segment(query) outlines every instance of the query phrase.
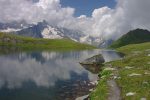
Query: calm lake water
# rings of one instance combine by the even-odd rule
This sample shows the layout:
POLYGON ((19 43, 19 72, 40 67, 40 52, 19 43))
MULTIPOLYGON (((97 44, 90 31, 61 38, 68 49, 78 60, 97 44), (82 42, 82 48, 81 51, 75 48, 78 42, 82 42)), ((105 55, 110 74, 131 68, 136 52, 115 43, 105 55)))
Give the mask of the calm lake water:
MULTIPOLYGON (((108 56, 114 53, 112 51, 112 53, 108 51, 107 52, 98 50, 88 50, 84 51, 64 52, 45 52, 47 51, 39 52, 24 52, 6 55, 1 55, 0 58, 0 100, 73 100, 77 97, 88 94, 89 93, 89 89, 93 87, 89 82, 97 80, 97 75, 93 74, 80 65, 79 62, 85 60, 85 59, 101 53, 103 54, 104 58, 110 61, 111 60, 108 56)), ((118 57, 117 55, 116 58, 118 57)))

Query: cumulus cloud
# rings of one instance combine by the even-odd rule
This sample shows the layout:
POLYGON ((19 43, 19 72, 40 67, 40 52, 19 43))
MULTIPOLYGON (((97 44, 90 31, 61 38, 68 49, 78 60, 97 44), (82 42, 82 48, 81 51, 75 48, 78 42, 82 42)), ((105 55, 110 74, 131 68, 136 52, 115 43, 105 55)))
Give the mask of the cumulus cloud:
POLYGON ((150 30, 150 23, 149 19, 150 17, 150 13, 148 13, 150 8, 150 1, 148 0, 116 0, 117 4, 115 8, 113 9, 110 8, 106 6, 94 10, 91 16, 92 17, 86 17, 85 15, 81 15, 81 16, 70 21, 64 21, 63 25, 62 23, 60 24, 68 27, 75 28, 82 30, 85 33, 90 35, 106 39, 116 39, 120 37, 122 35, 126 33, 130 30, 138 28, 142 28, 150 30))
POLYGON ((48 22, 51 24, 55 24, 55 26, 58 22, 62 22, 61 21, 72 17, 74 13, 74 9, 72 8, 66 7, 68 8, 62 8, 59 0, 38 0, 40 1, 34 0, 35 1, 29 0, 0 0, 0 12, 1 10, 0 17, 0 22, 5 22, 16 21, 25 20, 29 23, 33 23, 38 22, 44 20, 50 21, 48 22))
POLYGON ((68 28, 73 29, 79 30, 86 34, 93 36, 107 39, 110 38, 115 39, 119 37, 127 32, 132 29, 139 28, 149 29, 150 31, 150 20, 149 22, 150 15, 149 11, 150 7, 150 1, 148 0, 116 0, 117 3, 115 8, 113 9, 106 6, 107 7, 102 7, 94 10, 90 17, 85 16, 87 15, 82 15, 78 17, 74 17, 75 8, 65 7, 65 8, 61 6, 60 1, 61 0, 0 0, 0 12, 1 10, 0 17, 0 22, 7 22, 11 21, 16 20, 16 21, 24 19, 25 20, 29 23, 32 23, 44 20, 48 21, 50 24, 68 28))

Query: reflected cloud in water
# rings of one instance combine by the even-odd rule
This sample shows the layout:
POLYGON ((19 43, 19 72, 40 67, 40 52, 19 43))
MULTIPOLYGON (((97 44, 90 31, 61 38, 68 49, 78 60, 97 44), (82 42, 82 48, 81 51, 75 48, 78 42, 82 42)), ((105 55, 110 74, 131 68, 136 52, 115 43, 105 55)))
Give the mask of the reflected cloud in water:
POLYGON ((83 73, 87 73, 85 74, 88 78, 88 80, 92 80, 90 81, 96 80, 97 77, 91 73, 89 72, 79 65, 79 61, 100 53, 100 50, 92 50, 94 51, 90 51, 70 52, 37 52, 27 53, 23 52, 23 53, 0 56, 0 87, 6 86, 6 87, 10 89, 17 88, 21 88, 22 84, 26 82, 30 81, 34 82, 37 86, 47 87, 54 86, 58 80, 68 80, 72 78, 72 73, 76 73, 78 75, 82 75, 79 77, 82 77, 83 73))

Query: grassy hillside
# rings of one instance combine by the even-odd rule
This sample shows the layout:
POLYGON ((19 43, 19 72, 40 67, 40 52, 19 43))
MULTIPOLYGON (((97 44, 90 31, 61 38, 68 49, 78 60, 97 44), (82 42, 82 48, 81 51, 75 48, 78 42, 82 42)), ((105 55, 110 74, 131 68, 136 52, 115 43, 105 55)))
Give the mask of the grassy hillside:
POLYGON ((108 82, 109 80, 113 80, 116 81, 117 84, 120 89, 121 93, 121 96, 122 100, 150 100, 150 42, 146 42, 148 43, 134 44, 132 44, 118 48, 117 47, 117 51, 121 52, 125 54, 125 57, 121 60, 110 62, 105 64, 105 65, 102 72, 100 72, 101 78, 97 87, 95 91, 91 93, 90 97, 91 99, 92 100, 108 100, 109 94, 111 94, 110 87, 108 86, 108 82), (112 70, 105 70, 107 69, 114 69, 112 70))
POLYGON ((124 35, 119 39, 113 43, 110 47, 112 48, 116 48, 130 44, 134 44, 146 42, 150 42, 150 32, 146 30, 140 29, 135 29, 137 30, 133 30, 124 35))
POLYGON ((20 36, 9 34, 4 33, 0 33, 0 46, 4 46, 15 47, 22 49, 31 50, 35 49, 36 50, 40 50, 45 49, 52 50, 50 49, 55 50, 74 50, 87 49, 91 49, 96 47, 94 47, 86 44, 82 44, 68 39, 43 39, 33 38, 20 36))

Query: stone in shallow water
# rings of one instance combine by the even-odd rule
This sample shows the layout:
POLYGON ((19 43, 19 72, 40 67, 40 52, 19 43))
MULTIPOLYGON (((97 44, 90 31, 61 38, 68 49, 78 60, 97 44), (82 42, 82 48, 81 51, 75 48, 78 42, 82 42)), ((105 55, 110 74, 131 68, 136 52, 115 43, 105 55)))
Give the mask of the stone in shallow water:
POLYGON ((90 84, 95 85, 99 84, 98 83, 98 81, 92 81, 94 82, 90 82, 90 84))
POLYGON ((94 89, 89 89, 90 92, 94 91, 94 89))
POLYGON ((87 98, 88 98, 89 95, 84 95, 86 96, 79 97, 74 100, 83 100, 87 98))
POLYGON ((126 92, 126 96, 132 96, 136 94, 137 93, 132 92, 128 92, 127 94, 126 92))
POLYGON ((133 77, 131 76, 141 76, 141 74, 133 73, 127 76, 133 77))

